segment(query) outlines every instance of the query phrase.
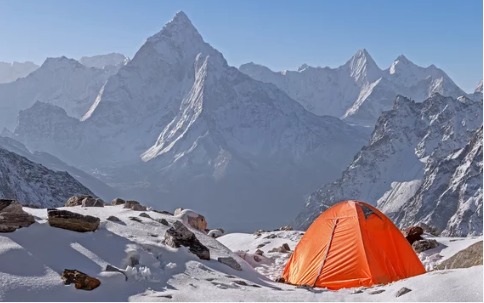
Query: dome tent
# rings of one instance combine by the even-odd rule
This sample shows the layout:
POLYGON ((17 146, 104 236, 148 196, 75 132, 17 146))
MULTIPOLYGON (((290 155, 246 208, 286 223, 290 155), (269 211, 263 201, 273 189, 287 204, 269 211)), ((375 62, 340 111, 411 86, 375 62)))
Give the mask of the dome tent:
POLYGON ((397 227, 382 213, 374 207, 364 202, 348 200, 336 204, 325 211, 313 222, 299 242, 284 269, 283 276, 286 283, 333 289, 364 286, 370 286, 376 284, 384 284, 401 279, 425 273, 425 269, 411 246, 397 227))

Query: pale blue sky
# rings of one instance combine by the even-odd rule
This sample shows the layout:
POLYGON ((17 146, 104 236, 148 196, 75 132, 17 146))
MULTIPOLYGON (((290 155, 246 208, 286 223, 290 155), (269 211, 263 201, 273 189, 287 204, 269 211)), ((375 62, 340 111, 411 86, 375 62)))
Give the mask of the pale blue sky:
POLYGON ((335 67, 345 63, 359 48, 366 48, 381 68, 387 68, 398 55, 404 54, 414 63, 424 66, 434 64, 445 70, 454 81, 466 91, 472 91, 482 78, 483 48, 482 0, 325 0, 230 0, 183 1, 135 0, 0 0, 0 61, 21 61, 30 60, 40 64, 47 57, 65 56, 74 58, 111 52, 121 52, 131 58, 147 38, 158 31, 181 9, 185 12, 206 41, 223 53, 230 64, 236 66, 251 61, 265 65, 274 70, 295 69, 302 64, 335 67))

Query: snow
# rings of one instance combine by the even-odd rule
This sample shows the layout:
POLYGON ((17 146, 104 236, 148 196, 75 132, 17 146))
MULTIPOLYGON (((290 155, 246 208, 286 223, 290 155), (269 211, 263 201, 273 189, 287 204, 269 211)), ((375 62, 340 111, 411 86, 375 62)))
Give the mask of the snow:
MULTIPOLYGON (((0 233, 0 300, 5 301, 228 301, 482 301, 482 266, 460 269, 433 271, 423 275, 384 285, 368 288, 331 291, 324 289, 306 289, 270 281, 280 273, 289 254, 268 252, 286 242, 293 251, 302 233, 297 231, 260 232, 259 236, 252 234, 230 234, 214 239, 194 230, 199 240, 211 250, 211 260, 207 261, 199 259, 185 248, 176 249, 165 246, 162 242, 163 236, 168 227, 147 218, 139 217, 140 212, 125 209, 120 205, 101 208, 72 207, 63 209, 99 217, 102 221, 99 229, 92 233, 79 233, 48 226, 46 209, 23 209, 35 216, 37 223, 10 233, 0 233), (60 275, 65 268, 77 269, 99 279, 102 285, 92 291, 76 290, 73 285, 63 285, 60 275), (266 243, 261 249, 270 261, 254 269, 232 251, 242 250, 252 254, 262 243, 266 243), (220 256, 232 256, 242 267, 242 271, 237 271, 215 260, 220 256), (121 273, 102 271, 107 264, 120 268, 128 277, 127 282, 121 273), (404 286, 413 290, 397 299, 394 294, 404 286), (122 220, 121 224, 105 220, 110 216, 115 216, 122 220), (131 257, 140 261, 136 266, 129 265, 131 257), (142 222, 131 221, 128 217, 138 217, 142 222), (374 290, 384 290, 383 294, 371 294, 374 290)), ((482 241, 482 237, 468 238, 434 238, 447 247, 433 251, 444 256, 441 261, 477 241, 482 241)), ((155 219, 163 218, 172 223, 177 218, 151 211, 145 212, 155 219)))

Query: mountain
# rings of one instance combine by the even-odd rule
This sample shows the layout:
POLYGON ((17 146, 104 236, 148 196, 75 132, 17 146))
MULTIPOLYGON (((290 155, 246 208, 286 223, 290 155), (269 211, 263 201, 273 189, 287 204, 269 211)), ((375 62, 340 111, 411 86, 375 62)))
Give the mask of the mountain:
POLYGON ((62 109, 40 102, 20 113, 14 136, 31 149, 46 151, 87 171, 97 171, 104 181, 122 190, 124 195, 135 197, 149 204, 176 207, 195 207, 212 215, 216 225, 248 230, 273 227, 283 223, 297 210, 304 194, 322 182, 331 180, 350 162, 354 154, 364 143, 368 135, 366 130, 350 126, 334 117, 319 117, 307 111, 275 86, 254 80, 228 65, 222 54, 206 43, 185 14, 181 11, 160 32, 149 38, 132 59, 109 79, 91 108, 80 121, 68 117, 62 109), (252 226, 247 225, 247 217, 251 218, 252 226))
POLYGON ((354 199, 366 201, 375 205, 402 227, 421 221, 429 224, 443 234, 456 235, 482 234, 482 199, 478 199, 482 192, 482 161, 479 157, 479 141, 475 139, 482 124, 482 103, 465 98, 456 99, 435 94, 420 104, 401 96, 396 98, 393 109, 383 113, 379 119, 368 144, 358 153, 339 179, 320 188, 308 198, 305 211, 297 217, 296 222, 299 227, 305 228, 323 211, 334 203, 347 199, 354 199), (469 226, 463 227, 468 222, 470 210, 477 210, 469 226))
POLYGON ((110 54, 91 56, 84 56, 79 59, 80 63, 88 67, 92 67, 102 69, 118 68, 126 64, 129 60, 127 57, 119 53, 110 53, 110 54))
POLYGON ((14 199, 24 204, 34 205, 46 208, 63 206, 67 199, 73 195, 79 194, 94 195, 91 191, 85 187, 66 172, 55 172, 16 154, 0 147, 0 197, 8 199, 14 199))
POLYGON ((429 97, 435 92, 447 96, 457 97, 466 95, 444 72, 433 65, 425 68, 417 66, 402 55, 397 58, 388 69, 381 71, 367 51, 364 49, 359 51, 343 65, 337 68, 303 66, 296 71, 274 72, 265 67, 251 63, 240 66, 241 71, 255 79, 267 83, 272 83, 299 102, 308 110, 318 115, 330 115, 342 118, 350 122, 369 126, 373 126, 382 112, 391 109, 392 101, 398 95, 403 95, 420 102, 429 97))
POLYGON ((72 117, 79 119, 85 114, 95 99, 104 84, 114 71, 104 70, 86 67, 75 60, 64 57, 58 58, 50 58, 46 59, 42 66, 24 78, 19 79, 15 82, 0 84, 0 128, 6 127, 12 130, 16 127, 18 112, 33 105, 36 101, 40 101, 53 104, 61 107, 66 110, 67 114, 72 117))
POLYGON ((26 76, 37 69, 39 66, 32 62, 14 62, 12 63, 0 62, 0 83, 7 83, 12 82, 18 79, 26 76))
POLYGON ((0 148, 7 150, 25 158, 33 162, 40 164, 53 171, 60 172, 66 172, 82 184, 86 186, 97 196, 107 201, 111 200, 118 196, 117 191, 103 182, 87 173, 79 169, 69 165, 52 155, 44 152, 31 152, 21 143, 11 138, 0 136, 0 148))

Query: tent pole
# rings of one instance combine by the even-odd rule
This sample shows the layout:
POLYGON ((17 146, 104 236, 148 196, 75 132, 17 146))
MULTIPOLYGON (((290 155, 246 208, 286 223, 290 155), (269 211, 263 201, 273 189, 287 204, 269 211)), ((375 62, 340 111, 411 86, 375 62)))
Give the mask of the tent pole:
POLYGON ((323 260, 317 276, 312 286, 314 288, 318 279, 320 276, 329 252, 330 247, 332 242, 335 229, 339 219, 336 219, 333 224, 333 225, 329 241, 328 242, 323 260))

